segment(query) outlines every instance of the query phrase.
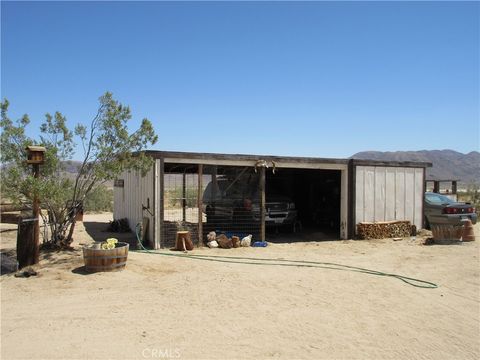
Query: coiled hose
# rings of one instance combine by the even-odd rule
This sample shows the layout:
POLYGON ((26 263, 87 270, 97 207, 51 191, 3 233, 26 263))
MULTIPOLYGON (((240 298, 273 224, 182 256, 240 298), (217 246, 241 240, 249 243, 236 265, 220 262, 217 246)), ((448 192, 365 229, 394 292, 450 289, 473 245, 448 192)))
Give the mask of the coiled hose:
POLYGON ((185 258, 226 263, 242 264, 268 266, 300 267, 317 268, 364 273, 379 276, 396 278, 414 287, 432 289, 438 288, 438 285, 432 282, 408 277, 401 275, 382 272, 359 267, 326 262, 296 260, 292 260, 265 258, 237 257, 233 256, 200 255, 196 254, 179 254, 169 252, 155 251, 150 250, 144 247, 141 241, 141 236, 142 226, 140 223, 136 225, 136 235, 139 247, 143 250, 136 250, 139 252, 159 255, 185 258))

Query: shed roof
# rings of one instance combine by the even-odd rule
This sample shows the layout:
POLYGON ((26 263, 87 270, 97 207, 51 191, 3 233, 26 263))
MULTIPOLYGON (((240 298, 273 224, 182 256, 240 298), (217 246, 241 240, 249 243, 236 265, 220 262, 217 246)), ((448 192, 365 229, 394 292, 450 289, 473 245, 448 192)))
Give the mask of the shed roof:
POLYGON ((189 159, 202 160, 211 160, 230 161, 234 162, 239 161, 254 161, 262 160, 278 162, 291 162, 309 164, 330 164, 347 165, 349 164, 367 166, 411 167, 423 168, 431 167, 433 163, 425 162, 399 161, 390 161, 368 160, 337 158, 305 157, 267 155, 237 154, 204 153, 148 150, 144 153, 157 159, 165 158, 183 160, 189 159))

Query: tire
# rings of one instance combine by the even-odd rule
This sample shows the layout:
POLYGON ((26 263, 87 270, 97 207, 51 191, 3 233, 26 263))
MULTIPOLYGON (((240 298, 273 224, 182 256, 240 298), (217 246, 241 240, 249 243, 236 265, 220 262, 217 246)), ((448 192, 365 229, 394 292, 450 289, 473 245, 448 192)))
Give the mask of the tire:
POLYGON ((425 217, 425 229, 430 230, 430 225, 429 221, 427 217, 425 217))

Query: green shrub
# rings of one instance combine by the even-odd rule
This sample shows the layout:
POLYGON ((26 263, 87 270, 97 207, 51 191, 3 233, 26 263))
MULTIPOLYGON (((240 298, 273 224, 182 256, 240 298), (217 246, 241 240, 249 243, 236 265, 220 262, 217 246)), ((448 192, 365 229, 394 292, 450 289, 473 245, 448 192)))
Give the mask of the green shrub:
POLYGON ((84 204, 84 211, 98 212, 102 211, 106 211, 113 212, 113 189, 108 189, 105 185, 100 185, 90 192, 85 199, 84 204))
POLYGON ((458 201, 467 202, 471 203, 476 209, 476 212, 479 213, 480 211, 480 185, 475 183, 472 183, 467 186, 467 188, 466 192, 459 192, 458 195, 458 201))

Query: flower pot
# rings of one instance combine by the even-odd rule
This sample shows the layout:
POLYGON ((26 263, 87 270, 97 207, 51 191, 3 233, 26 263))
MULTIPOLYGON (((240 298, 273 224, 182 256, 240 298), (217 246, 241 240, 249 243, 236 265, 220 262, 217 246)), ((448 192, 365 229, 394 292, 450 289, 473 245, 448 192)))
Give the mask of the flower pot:
POLYGON ((92 246, 83 247, 83 253, 86 271, 89 272, 112 271, 118 271, 123 269, 126 265, 128 254, 129 244, 124 242, 117 242, 115 249, 105 249, 97 248, 95 244, 92 246))

